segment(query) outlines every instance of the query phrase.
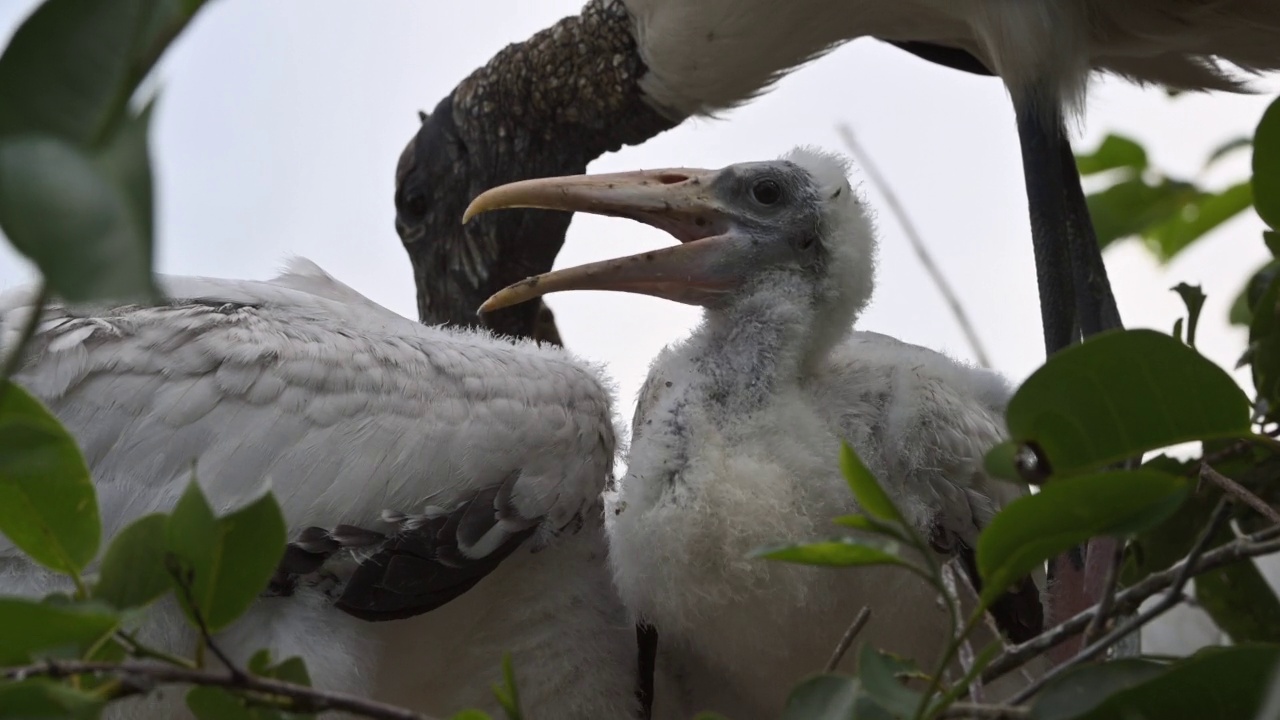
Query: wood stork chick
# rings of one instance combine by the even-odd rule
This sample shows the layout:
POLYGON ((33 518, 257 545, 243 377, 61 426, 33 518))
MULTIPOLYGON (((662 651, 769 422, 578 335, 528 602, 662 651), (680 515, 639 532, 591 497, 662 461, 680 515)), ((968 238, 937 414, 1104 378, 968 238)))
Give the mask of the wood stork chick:
MULTIPOLYGON (((635 630, 610 585, 600 499, 616 451, 610 394, 602 372, 556 348, 415 323, 384 309, 304 260, 294 260, 282 275, 267 282, 166 278, 169 303, 158 307, 46 308, 29 359, 15 379, 44 401, 75 435, 93 472, 107 539, 142 514, 171 509, 198 466, 198 480, 217 511, 250 500, 268 480, 300 545, 291 548, 273 591, 216 639, 234 661, 243 663, 254 650, 268 646, 276 657, 303 656, 317 687, 369 695, 443 717, 476 705, 497 713, 490 686, 500 679, 502 654, 510 651, 530 718, 628 718, 637 713, 635 630), (363 565, 342 546, 357 545, 363 565)), ((61 588, 57 578, 29 562, 0 538, 0 594, 41 595, 61 588)), ((141 637, 171 652, 190 652, 195 640, 172 605, 151 611, 141 637)), ((14 290, 0 298, 0 338, 11 342, 30 311, 30 290, 14 290)), ((130 719, 186 716, 181 692, 118 711, 130 719)))
MULTIPOLYGON (((864 604, 873 617, 861 640, 927 663, 937 661, 948 636, 946 612, 923 582, 898 570, 877 568, 842 572, 749 560, 751 550, 780 541, 800 541, 832 535, 831 518, 857 509, 836 464, 841 440, 849 442, 885 485, 906 516, 939 551, 956 555, 971 568, 976 535, 1001 504, 1021 493, 1018 487, 988 478, 982 468, 983 453, 1002 438, 1002 410, 1010 391, 1000 376, 878 334, 850 331, 872 295, 876 240, 866 209, 850 186, 844 160, 802 147, 775 162, 744 163, 717 170, 678 169, 522 181, 477 197, 467 215, 503 207, 557 208, 632 218, 665 229, 683 245, 536 276, 496 294, 484 310, 554 292, 587 288, 642 293, 706 308, 702 322, 691 336, 666 348, 654 362, 639 399, 626 475, 605 502, 613 577, 628 607, 656 627, 667 657, 705 680, 687 689, 657 689, 659 707, 666 691, 689 699, 682 711, 715 710, 733 717, 776 717, 793 683, 822 667, 841 631, 864 604)), ((994 612, 1006 635, 1021 640, 1039 631, 1042 621, 1040 591, 1028 578, 994 612)))

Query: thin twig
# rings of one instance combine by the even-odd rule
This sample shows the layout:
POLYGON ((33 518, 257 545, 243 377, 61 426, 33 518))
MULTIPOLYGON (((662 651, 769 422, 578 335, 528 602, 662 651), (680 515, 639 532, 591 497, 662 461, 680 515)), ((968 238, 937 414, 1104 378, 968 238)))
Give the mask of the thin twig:
POLYGON ((992 366, 984 347, 958 297, 937 266, 916 228, 891 186, 881 174, 869 155, 856 139, 849 125, 842 123, 837 125, 836 131, 861 168, 878 188, 887 205, 897 218, 909 242, 932 281, 943 296, 980 365, 988 369, 992 366))
MULTIPOLYGON (((190 610, 201 636, 203 646, 208 648, 228 670, 233 677, 242 677, 247 674, 239 669, 221 649, 214 640, 201 610, 194 598, 188 577, 185 577, 176 559, 166 557, 166 568, 174 579, 177 587, 190 610)), ((202 660, 202 656, 197 653, 197 661, 202 660)))
POLYGON ((1203 555, 1211 540, 1228 517, 1229 505, 1225 498, 1218 503, 1211 517, 1194 544, 1168 590, 1158 602, 1146 610, 1131 618, 1083 649, 1068 661, 1061 663, 1021 690, 1008 701, 1013 704, 1019 704, 1032 697, 1046 685, 1073 668, 1105 652, 1108 648, 1182 602, 1183 590, 1193 574, 1194 568, 1203 555))
POLYGON ((1114 555, 1107 571, 1102 595, 1096 607, 1095 615, 1086 628, 1083 635, 1083 643, 1087 645, 1091 643, 1102 633, 1110 616, 1110 611, 1115 599, 1124 552, 1124 543, 1117 541, 1114 546, 1114 555))
MULTIPOLYGON (((980 598, 964 573, 955 569, 958 559, 953 557, 942 565, 941 574, 945 589, 952 595, 954 612, 956 616, 954 626, 959 631, 962 623, 961 610, 963 602, 960 596, 958 576, 976 600, 980 598)), ((957 636, 952 641, 959 643, 957 654, 964 677, 972 677, 975 663, 973 650, 969 638, 957 636)), ((976 702, 981 703, 985 701, 981 679, 975 676, 967 689, 971 698, 976 702)), ((984 613, 985 619, 989 619, 990 615, 984 613)))
POLYGON ((12 680, 45 677, 57 679, 87 675, 130 679, 140 686, 145 687, 158 683, 189 684, 280 696, 294 702, 292 710, 311 713, 334 710, 352 713, 376 720, 434 720, 429 716, 346 693, 321 690, 298 684, 251 675, 235 676, 229 673, 214 672, 139 661, 113 662, 49 660, 24 666, 0 668, 0 677, 12 680))
POLYGON ((940 712, 936 717, 951 720, 971 719, 976 720, 1020 720, 1031 717, 1029 708, 1003 704, 999 705, 993 705, 958 702, 940 712))
MULTIPOLYGON (((1174 584, 1181 573, 1188 570, 1191 578, 1244 559, 1280 552, 1280 526, 1274 526, 1226 544, 1206 553, 1193 563, 1185 559, 1164 571, 1153 573, 1138 583, 1116 594, 1111 611, 1112 615, 1121 614, 1139 606, 1142 602, 1174 584)), ((1099 609, 1095 606, 1083 611, 1029 640, 1008 649, 992 661, 982 675, 983 682, 989 683, 1081 632, 1090 622, 1099 609)))
POLYGON ((1208 464, 1202 462, 1200 468, 1200 478, 1216 485, 1229 495, 1241 501, 1262 515, 1270 522, 1280 524, 1280 513, 1255 494, 1230 478, 1217 471, 1208 464))
POLYGON ((857 635, 867 623, 871 615, 869 607, 864 606, 855 617, 839 641, 823 672, 829 673, 834 671, 842 658, 846 653, 857 635))

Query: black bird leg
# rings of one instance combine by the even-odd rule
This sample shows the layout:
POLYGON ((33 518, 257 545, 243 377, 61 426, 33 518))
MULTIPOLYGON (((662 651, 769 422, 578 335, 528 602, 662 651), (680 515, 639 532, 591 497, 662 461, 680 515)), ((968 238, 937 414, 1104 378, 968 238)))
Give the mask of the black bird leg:
POLYGON ((1032 97, 1014 102, 1022 151, 1047 357, 1080 339, 1108 329, 1121 327, 1121 322, 1087 206, 1061 110, 1056 98, 1044 101, 1032 97))

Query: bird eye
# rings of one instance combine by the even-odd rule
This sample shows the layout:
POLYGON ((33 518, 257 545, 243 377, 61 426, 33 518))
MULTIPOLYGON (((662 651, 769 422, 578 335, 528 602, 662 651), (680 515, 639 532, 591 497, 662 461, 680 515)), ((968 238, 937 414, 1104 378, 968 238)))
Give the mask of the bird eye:
POLYGON ((411 218, 415 220, 419 220, 427 213, 427 203, 425 197, 421 194, 416 192, 409 195, 405 199, 404 206, 411 218))
POLYGON ((764 179, 758 181, 752 186, 751 193, 754 199, 758 202, 764 205, 772 205, 779 201, 782 193, 778 183, 770 179, 764 179))

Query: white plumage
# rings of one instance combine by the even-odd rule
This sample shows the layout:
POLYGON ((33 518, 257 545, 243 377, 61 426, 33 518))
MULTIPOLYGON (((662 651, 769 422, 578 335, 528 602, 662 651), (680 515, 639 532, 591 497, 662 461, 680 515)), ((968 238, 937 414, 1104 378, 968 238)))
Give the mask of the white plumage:
MULTIPOLYGON (((681 717, 708 708, 736 718, 777 717, 793 684, 823 667, 842 631, 864 604, 873 615, 859 640, 931 664, 939 660, 949 633, 946 609, 926 584, 898 569, 833 570, 771 563, 747 557, 758 547, 837 535, 832 519, 858 510, 836 463, 841 441, 851 444, 935 551, 972 558, 978 532, 1000 506, 1024 490, 985 475, 982 455, 1003 438, 1003 409, 1011 391, 1000 376, 879 334, 850 332, 872 294, 875 236, 865 208, 847 181, 845 163, 830 155, 799 148, 777 163, 746 163, 715 171, 679 169, 519 182, 478 197, 472 209, 525 206, 583 210, 638 219, 671 231, 685 245, 540 276, 495 295, 490 308, 548 292, 592 288, 642 292, 705 306, 704 320, 688 338, 665 349, 655 360, 637 406, 626 475, 604 497, 614 581, 629 608, 658 631, 660 680, 655 696, 660 717, 681 717)), ((1042 620, 1040 593, 1033 581, 1023 581, 996 612, 1004 632, 1024 638, 1038 631, 1042 620)))
MULTIPOLYGON (((556 348, 494 338, 483 333, 422 326, 380 307, 306 261, 294 260, 278 279, 262 282, 169 277, 163 286, 172 303, 158 307, 48 308, 19 381, 47 404, 76 437, 93 472, 107 539, 140 514, 170 509, 188 483, 192 465, 215 510, 224 511, 254 497, 268 482, 282 506, 292 536, 310 525, 330 529, 342 523, 394 533, 476 502, 471 515, 434 541, 461 557, 446 568, 493 572, 452 603, 449 592, 412 601, 447 604, 410 619, 368 624, 337 610, 323 586, 302 582, 292 596, 263 598, 218 640, 237 662, 264 645, 278 657, 303 655, 317 687, 364 693, 442 716, 471 705, 495 709, 490 687, 499 678, 502 653, 511 652, 530 718, 628 717, 635 709, 635 632, 608 583, 599 494, 610 473, 616 447, 610 393, 602 372, 556 348), (409 515, 412 520, 398 528, 381 521, 384 511, 409 515)), ((29 563, 6 541, 0 539, 0 592, 36 595, 59 589, 55 578, 29 563)), ((168 601, 150 613, 143 636, 173 652, 189 651, 194 639, 168 601)), ((30 309, 28 289, 0 296, 0 340, 9 345, 30 309)), ((180 695, 151 705, 153 717, 171 717, 180 695)), ((352 563, 339 554, 327 569, 349 575, 352 563)))
POLYGON ((1280 6, 1269 0, 874 0, 797 0, 783 4, 762 0, 623 0, 634 20, 638 47, 649 71, 641 85, 654 105, 678 118, 723 110, 745 101, 768 88, 780 76, 846 41, 866 36, 884 40, 928 42, 969 51, 1004 80, 1017 99, 1032 90, 1074 106, 1080 103, 1089 73, 1096 70, 1140 82, 1193 90, 1239 90, 1232 68, 1252 72, 1280 69, 1280 6))

